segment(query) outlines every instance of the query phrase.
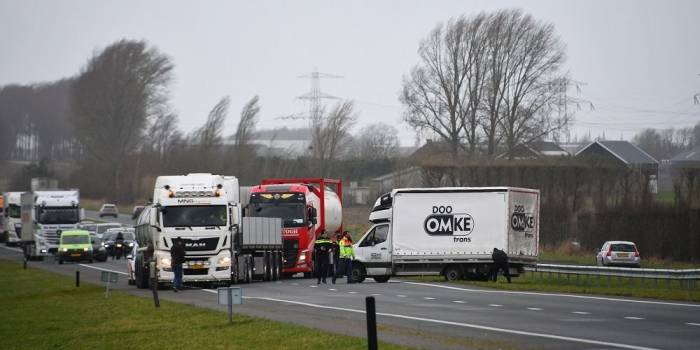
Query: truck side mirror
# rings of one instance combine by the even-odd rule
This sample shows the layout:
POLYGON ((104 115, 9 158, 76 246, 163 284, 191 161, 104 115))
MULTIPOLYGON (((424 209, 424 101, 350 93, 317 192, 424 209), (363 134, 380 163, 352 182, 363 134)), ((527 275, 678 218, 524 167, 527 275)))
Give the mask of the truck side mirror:
POLYGON ((312 207, 308 207, 307 210, 308 214, 307 212, 308 219, 310 223, 310 226, 316 225, 317 223, 317 212, 316 208, 312 207))

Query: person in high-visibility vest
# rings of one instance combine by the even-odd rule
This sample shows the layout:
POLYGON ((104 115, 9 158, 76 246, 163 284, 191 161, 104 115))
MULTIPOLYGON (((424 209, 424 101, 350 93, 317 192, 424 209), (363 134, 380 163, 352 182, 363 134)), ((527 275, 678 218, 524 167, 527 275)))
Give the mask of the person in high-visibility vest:
POLYGON ((355 257, 354 251, 352 246, 353 242, 348 231, 344 231, 342 240, 339 242, 340 248, 340 260, 344 263, 344 267, 345 273, 347 277, 347 283, 349 284, 353 283, 352 278, 352 264, 355 257))
POLYGON ((320 284, 322 280, 325 285, 328 274, 328 268, 330 260, 329 256, 331 253, 332 248, 332 244, 325 232, 317 238, 314 244, 314 251, 316 266, 317 284, 320 284))

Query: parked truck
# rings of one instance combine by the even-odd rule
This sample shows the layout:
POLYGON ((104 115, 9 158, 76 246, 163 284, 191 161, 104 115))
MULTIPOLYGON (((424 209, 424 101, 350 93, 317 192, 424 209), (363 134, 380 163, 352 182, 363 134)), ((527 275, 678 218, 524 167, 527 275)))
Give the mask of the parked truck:
POLYGON ((503 250, 508 254, 511 274, 516 275, 523 271, 523 267, 536 264, 538 253, 539 225, 539 190, 508 187, 489 187, 479 188, 464 187, 460 188, 415 188, 397 189, 378 198, 370 214, 370 221, 373 225, 354 246, 356 259, 353 263, 352 278, 359 283, 367 277, 372 277, 378 282, 387 282, 391 276, 416 275, 442 275, 448 280, 466 278, 485 279, 493 262, 491 255, 494 247, 503 250))
POLYGON ((284 261, 283 274, 289 276, 298 273, 303 273, 307 278, 313 273, 314 265, 312 258, 315 239, 324 231, 330 234, 342 231, 342 181, 334 179, 314 178, 281 178, 279 179, 263 179, 260 185, 254 186, 250 189, 250 197, 247 216, 254 217, 277 217, 282 219, 282 232, 284 261), (335 186, 334 191, 327 186, 335 186))
POLYGON ((21 226, 22 226, 20 209, 21 207, 21 196, 22 192, 7 192, 3 194, 4 200, 3 221, 5 241, 7 245, 17 245, 21 240, 21 226))
POLYGON ((153 203, 146 206, 137 219, 135 228, 137 247, 128 258, 129 281, 141 288, 149 288, 150 262, 155 261, 155 273, 158 284, 170 283, 173 279, 170 250, 175 240, 180 239, 185 243, 186 261, 183 265, 183 283, 219 283, 226 284, 240 280, 249 281, 258 275, 265 279, 272 279, 280 273, 273 266, 281 266, 281 241, 279 220, 271 219, 250 223, 241 219, 239 184, 236 177, 199 173, 179 176, 159 176, 156 180, 153 195, 153 203), (251 227, 257 230, 267 229, 267 231, 252 231, 251 227))
POLYGON ((76 229, 81 219, 80 198, 78 190, 57 190, 55 191, 38 191, 21 193, 20 198, 21 231, 20 236, 26 258, 32 259, 57 253, 61 232, 76 229))

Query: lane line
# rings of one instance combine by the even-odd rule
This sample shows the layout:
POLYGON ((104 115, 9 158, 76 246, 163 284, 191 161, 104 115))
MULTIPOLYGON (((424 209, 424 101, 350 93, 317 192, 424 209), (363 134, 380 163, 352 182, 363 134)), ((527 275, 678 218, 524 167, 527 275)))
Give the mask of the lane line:
POLYGON ((575 314, 584 315, 590 315, 590 312, 580 311, 574 311, 571 313, 575 314))
POLYGON ((459 304, 467 303, 465 301, 457 300, 452 301, 455 303, 461 303, 459 304))
POLYGON ((327 290, 331 291, 335 291, 338 289, 330 288, 327 290))
POLYGON ((640 317, 628 316, 623 318, 626 318, 624 319, 633 320, 644 320, 645 318, 640 317))
POLYGON ((374 296, 380 296, 383 294, 375 293, 370 295, 374 296))
POLYGON ((397 297, 401 298, 405 298, 408 296, 400 294, 395 296, 397 296, 397 297))
POLYGON ((436 300, 436 298, 432 297, 425 297, 422 299, 429 300, 436 300))
POLYGON ((356 294, 359 292, 353 291, 349 291, 348 294, 356 294))
POLYGON ((80 266, 97 270, 111 272, 123 275, 128 275, 128 273, 123 272, 119 271, 102 268, 84 264, 79 264, 79 266, 80 266))
POLYGON ((517 291, 493 290, 472 289, 427 283, 417 282, 401 281, 401 283, 407 284, 440 288, 460 291, 480 293, 496 293, 507 294, 524 295, 545 296, 562 297, 583 299, 596 300, 600 300, 616 302, 621 302, 636 303, 672 306, 693 307, 700 308, 700 304, 692 304, 668 302, 657 301, 639 300, 602 297, 582 295, 563 294, 535 292, 517 291))
POLYGON ((309 287, 313 288, 317 288, 319 286, 313 285, 309 285, 309 287))
POLYGON ((526 309, 529 309, 527 310, 536 311, 540 311, 543 309, 541 308, 531 307, 526 309))
MULTIPOLYGON (((505 328, 501 328, 474 324, 434 319, 397 314, 377 312, 376 314, 380 316, 418 321, 441 324, 496 332, 543 338, 580 343, 635 350, 659 350, 655 348, 619 343, 589 339, 563 336, 553 334, 532 332, 505 328)), ((365 314, 365 310, 360 310, 315 304, 296 301, 263 297, 243 297, 249 299, 279 302, 315 308, 342 311, 365 314)))
POLYGON ((504 305, 496 304, 488 304, 488 306, 493 307, 500 307, 504 305))
POLYGON ((700 323, 686 322, 685 324, 687 325, 694 326, 700 326, 700 323))

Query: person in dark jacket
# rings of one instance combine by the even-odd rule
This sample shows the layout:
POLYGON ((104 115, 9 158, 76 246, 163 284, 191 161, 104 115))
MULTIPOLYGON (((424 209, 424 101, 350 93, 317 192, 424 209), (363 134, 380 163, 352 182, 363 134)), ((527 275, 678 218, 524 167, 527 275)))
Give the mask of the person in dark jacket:
POLYGON ((489 279, 495 282, 497 279, 498 271, 502 270, 504 275, 507 279, 508 283, 511 283, 511 278, 509 273, 508 258, 507 254, 503 251, 496 248, 494 248, 492 255, 493 263, 491 266, 489 279))
POLYGON ((182 264, 185 263, 185 250, 184 243, 180 237, 174 240, 173 245, 170 251, 171 257, 171 267, 174 275, 173 286, 173 291, 176 292, 182 290, 182 286, 183 272, 182 264))
POLYGON ((331 254, 332 244, 328 237, 324 231, 316 240, 314 246, 315 260, 316 264, 317 284, 320 284, 322 280, 325 285, 328 274, 328 270, 330 255, 331 254))

